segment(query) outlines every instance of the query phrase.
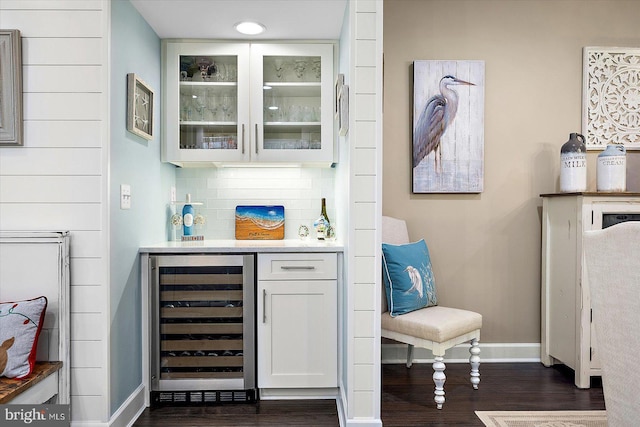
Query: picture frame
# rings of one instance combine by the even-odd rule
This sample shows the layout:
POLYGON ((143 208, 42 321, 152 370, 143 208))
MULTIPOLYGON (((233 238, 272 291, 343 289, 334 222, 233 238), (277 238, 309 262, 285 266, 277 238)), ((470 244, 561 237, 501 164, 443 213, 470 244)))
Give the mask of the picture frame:
POLYGON ((583 84, 582 107, 582 133, 585 137, 587 150, 604 150, 608 144, 623 144, 626 149, 635 150, 640 149, 640 111, 636 104, 639 94, 637 83, 640 79, 640 48, 610 47, 583 47, 583 84))
POLYGON ((339 112, 338 116, 339 124, 339 136, 346 136, 349 130, 349 85, 343 85, 340 91, 339 100, 339 112))
POLYGON ((338 74, 338 75, 335 82, 334 89, 334 100, 335 98, 334 112, 336 119, 339 119, 340 106, 339 103, 340 94, 342 87, 344 84, 344 74, 338 74))
POLYGON ((21 38, 19 30, 0 30, 0 146, 18 147, 23 146, 23 118, 22 95, 22 67, 21 38))
POLYGON ((153 123, 154 121, 153 112, 154 91, 142 80, 134 73, 129 73, 127 76, 127 130, 147 140, 153 139, 153 123))
POLYGON ((413 64, 413 95, 411 164, 412 168, 412 194, 442 193, 482 193, 484 185, 484 98, 485 66, 484 61, 472 60, 415 60, 413 64))

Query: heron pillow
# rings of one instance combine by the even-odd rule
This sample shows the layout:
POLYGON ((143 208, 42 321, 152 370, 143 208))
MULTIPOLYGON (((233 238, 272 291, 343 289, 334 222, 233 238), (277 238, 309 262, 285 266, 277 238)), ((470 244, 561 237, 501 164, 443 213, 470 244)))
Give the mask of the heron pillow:
POLYGON ((425 307, 437 305, 435 282, 428 249, 424 239, 417 242, 407 244, 397 245, 382 243, 383 261, 383 276, 389 312, 392 317, 420 309, 425 307))
POLYGON ((14 302, 0 302, 0 376, 19 379, 28 376, 32 371, 35 364, 38 338, 43 325, 48 299, 44 296, 32 299, 14 302))

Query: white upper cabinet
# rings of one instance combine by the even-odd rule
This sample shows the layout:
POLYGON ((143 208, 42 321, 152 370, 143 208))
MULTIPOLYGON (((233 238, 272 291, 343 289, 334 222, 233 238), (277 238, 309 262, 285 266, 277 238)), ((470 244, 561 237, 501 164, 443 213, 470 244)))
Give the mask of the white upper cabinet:
POLYGON ((181 166, 199 166, 223 163, 294 163, 329 167, 334 161, 334 143, 333 44, 265 44, 225 43, 206 41, 163 41, 164 66, 163 107, 163 160, 181 166))

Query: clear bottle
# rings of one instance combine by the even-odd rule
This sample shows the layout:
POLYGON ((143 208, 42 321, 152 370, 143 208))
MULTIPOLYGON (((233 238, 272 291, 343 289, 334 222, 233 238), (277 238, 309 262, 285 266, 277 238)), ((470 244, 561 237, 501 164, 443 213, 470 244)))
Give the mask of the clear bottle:
POLYGON ((317 240, 325 240, 327 230, 330 225, 330 221, 327 214, 326 207, 326 199, 322 198, 321 207, 322 205, 320 217, 314 222, 314 227, 316 230, 317 240))

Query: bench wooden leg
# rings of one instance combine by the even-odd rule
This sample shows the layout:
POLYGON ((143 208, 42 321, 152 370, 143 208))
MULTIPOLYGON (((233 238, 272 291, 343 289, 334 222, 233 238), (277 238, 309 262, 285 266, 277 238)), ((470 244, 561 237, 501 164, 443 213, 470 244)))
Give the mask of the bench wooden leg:
POLYGON ((479 343, 477 339, 472 339, 469 351, 471 355, 469 359, 471 366, 471 382, 474 389, 478 389, 478 387, 480 380, 479 368, 480 362, 480 352, 479 343))
POLYGON ((410 344, 408 344, 407 355, 406 367, 409 368, 412 366, 413 357, 414 345, 410 344))
POLYGON ((446 376, 444 372, 446 367, 443 361, 443 356, 435 356, 433 366, 434 373, 433 374, 433 378, 435 385, 435 395, 434 400, 437 405, 437 409, 442 409, 443 404, 445 400, 444 384, 446 380, 446 376))

